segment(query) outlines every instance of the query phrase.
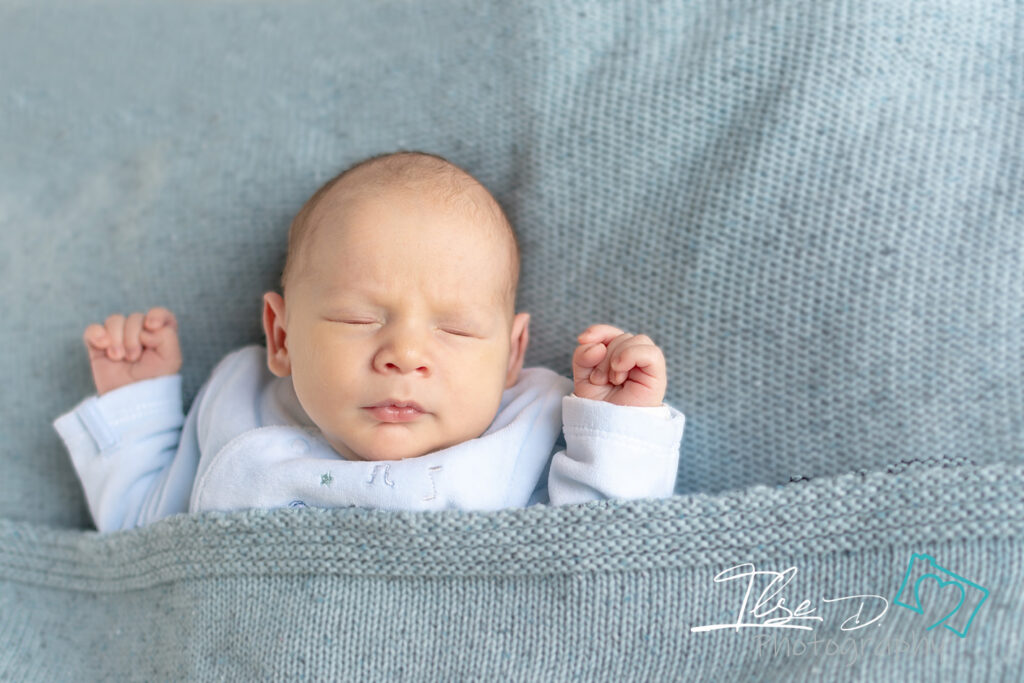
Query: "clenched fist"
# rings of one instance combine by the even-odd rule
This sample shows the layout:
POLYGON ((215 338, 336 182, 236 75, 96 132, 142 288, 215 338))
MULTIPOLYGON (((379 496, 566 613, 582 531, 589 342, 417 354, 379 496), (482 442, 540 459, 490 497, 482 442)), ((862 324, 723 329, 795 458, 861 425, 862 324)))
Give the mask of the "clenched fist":
POLYGON ((103 325, 93 323, 86 328, 83 337, 89 356, 93 377, 98 394, 102 395, 127 384, 166 375, 176 374, 181 369, 182 359, 177 331, 177 322, 173 313, 163 307, 154 307, 145 314, 136 312, 127 317, 117 314, 109 316, 103 325))
POLYGON ((632 335, 609 325, 598 324, 590 327, 577 337, 579 345, 572 356, 575 396, 626 406, 653 407, 662 405, 667 385, 666 363, 662 352, 647 335, 632 335))

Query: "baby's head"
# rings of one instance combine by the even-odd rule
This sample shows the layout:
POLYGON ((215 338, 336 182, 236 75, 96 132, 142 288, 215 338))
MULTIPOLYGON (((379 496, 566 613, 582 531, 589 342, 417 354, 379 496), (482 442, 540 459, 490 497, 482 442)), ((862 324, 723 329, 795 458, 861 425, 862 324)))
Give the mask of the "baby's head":
POLYGON ((349 460, 395 460, 419 456, 480 436, 495 418, 503 390, 516 383, 528 341, 529 314, 514 312, 520 260, 514 232, 499 204, 474 177, 438 156, 414 152, 401 152, 369 159, 349 168, 324 185, 306 202, 292 222, 281 294, 269 292, 264 295, 263 322, 267 340, 269 369, 279 377, 291 376, 299 402, 333 447, 349 460), (416 403, 421 411, 386 406, 393 403, 416 403))

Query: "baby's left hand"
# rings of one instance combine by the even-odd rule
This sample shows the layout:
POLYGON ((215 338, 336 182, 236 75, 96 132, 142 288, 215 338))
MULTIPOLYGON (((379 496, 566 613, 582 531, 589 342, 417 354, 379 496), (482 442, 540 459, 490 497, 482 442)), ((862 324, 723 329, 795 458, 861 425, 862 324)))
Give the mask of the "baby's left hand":
POLYGON ((605 401, 622 406, 653 407, 662 405, 667 384, 666 365, 662 351, 645 335, 631 335, 609 325, 600 324, 591 326, 576 338, 579 344, 573 355, 574 394, 579 397, 605 401))

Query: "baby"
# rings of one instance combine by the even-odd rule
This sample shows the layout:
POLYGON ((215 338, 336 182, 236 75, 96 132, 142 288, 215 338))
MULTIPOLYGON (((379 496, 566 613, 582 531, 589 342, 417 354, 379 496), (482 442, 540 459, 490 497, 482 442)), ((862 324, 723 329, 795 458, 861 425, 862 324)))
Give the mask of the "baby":
POLYGON ((111 317, 83 333, 97 393, 54 421, 81 481, 99 531, 137 527, 176 513, 292 506, 489 510, 538 504, 560 505, 602 499, 672 496, 685 417, 665 403, 666 360, 650 338, 597 324, 580 333, 572 359, 573 381, 544 368, 522 368, 529 337, 529 313, 515 312, 520 256, 514 231, 497 201, 473 176, 438 156, 416 152, 398 152, 361 161, 325 184, 303 206, 291 224, 281 291, 264 294, 262 317, 267 346, 245 346, 222 359, 198 393, 186 417, 182 411, 179 343, 175 315, 165 308, 111 317))

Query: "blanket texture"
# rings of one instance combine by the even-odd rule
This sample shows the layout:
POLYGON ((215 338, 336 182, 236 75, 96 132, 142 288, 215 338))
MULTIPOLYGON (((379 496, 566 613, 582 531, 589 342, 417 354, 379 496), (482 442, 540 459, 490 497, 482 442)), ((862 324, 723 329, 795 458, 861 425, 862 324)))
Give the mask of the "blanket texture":
POLYGON ((0 393, 0 679, 395 679, 1000 680, 1024 667, 1024 179, 1024 5, 1018 0, 665 0, 661 2, 442 0, 248 2, 0 0, 0 291, 6 304, 0 363, 8 388, 0 393), (358 159, 401 148, 437 152, 470 171, 492 190, 519 231, 524 260, 518 308, 533 315, 527 361, 568 375, 575 334, 596 321, 648 334, 664 349, 669 369, 668 400, 688 416, 675 498, 485 513, 393 513, 369 510, 278 510, 174 517, 147 528, 103 537, 92 531, 79 484, 50 421, 93 391, 81 335, 88 323, 157 305, 174 309, 180 322, 186 407, 215 363, 231 350, 261 340, 260 295, 278 286, 289 220, 320 183, 358 159), (748 599, 742 567, 759 569, 748 599))

